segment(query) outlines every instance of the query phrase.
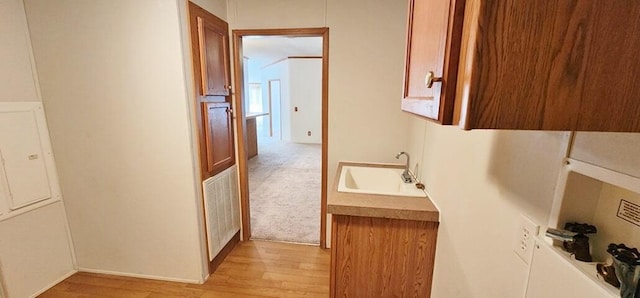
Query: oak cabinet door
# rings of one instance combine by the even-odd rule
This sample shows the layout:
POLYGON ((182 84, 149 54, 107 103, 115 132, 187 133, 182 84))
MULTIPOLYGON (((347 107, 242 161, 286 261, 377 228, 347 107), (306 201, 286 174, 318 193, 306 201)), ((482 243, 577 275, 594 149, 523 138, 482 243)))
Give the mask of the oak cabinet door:
POLYGON ((556 1, 536 0, 528 1, 508 0, 500 1, 478 0, 409 0, 409 10, 402 109, 444 124, 458 124, 466 129, 495 129, 640 132, 640 79, 640 57, 637 53, 640 41, 640 2, 619 0, 605 1, 556 1))
POLYGON ((201 77, 203 96, 228 96, 230 87, 228 71, 229 62, 227 57, 229 57, 228 50, 228 31, 221 26, 202 18, 198 18, 199 42, 201 57, 201 77))
POLYGON ((404 90, 402 104, 402 110, 420 115, 444 124, 451 124, 459 55, 464 5, 464 1, 448 0, 410 0, 405 62, 404 90))
POLYGON ((202 97, 206 97, 206 101, 214 101, 223 102, 231 100, 228 97, 231 92, 230 74, 228 24, 224 21, 205 10, 194 4, 189 1, 189 18, 191 34, 191 44, 196 87, 198 95, 202 97))
POLYGON ((211 102, 207 103, 202 103, 203 118, 203 122, 205 126, 205 144, 206 148, 207 170, 209 176, 213 176, 234 164, 235 163, 234 140, 234 136, 232 122, 232 115, 229 103, 216 103, 211 102))
POLYGON ((201 177, 203 181, 235 164, 234 135, 232 122, 229 69, 228 36, 228 24, 222 20, 189 1, 189 18, 193 67, 196 93, 195 112, 196 116, 195 123, 198 130, 199 155, 200 161, 201 177))
POLYGON ((438 222, 421 221, 381 218, 341 215, 333 214, 332 221, 331 270, 330 297, 430 297, 435 259, 438 226, 438 222))

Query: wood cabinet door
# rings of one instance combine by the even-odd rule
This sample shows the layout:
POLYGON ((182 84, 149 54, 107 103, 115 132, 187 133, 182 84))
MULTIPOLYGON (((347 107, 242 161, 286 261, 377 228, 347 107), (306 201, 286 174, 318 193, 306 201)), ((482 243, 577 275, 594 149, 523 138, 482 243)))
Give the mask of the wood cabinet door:
POLYGON ((194 69, 198 94, 207 97, 209 101, 228 101, 225 97, 230 95, 231 83, 230 85, 228 24, 205 10, 190 2, 189 3, 192 51, 194 62, 194 69))
POLYGON ((430 297, 435 257, 437 234, 439 223, 435 222, 366 217, 339 215, 333 214, 332 227, 331 266, 331 288, 330 297, 430 297))
POLYGON ((420 115, 445 124, 452 123, 453 102, 455 95, 455 91, 463 17, 464 17, 464 0, 409 0, 409 11, 405 63, 404 93, 402 103, 402 110, 420 115), (433 74, 433 83, 429 85, 428 78, 429 74, 433 74))
POLYGON ((616 0, 606 1, 548 1, 544 0, 526 1, 509 0, 499 1, 475 0, 468 3, 470 9, 465 22, 465 37, 470 40, 465 42, 464 82, 458 82, 469 91, 460 92, 466 114, 461 121, 467 129, 479 128, 640 132, 640 56, 637 51, 640 46, 640 2, 616 0))
POLYGON ((202 18, 198 18, 199 43, 201 55, 201 77, 203 95, 208 96, 225 96, 229 95, 229 91, 230 85, 228 71, 229 63, 228 59, 229 55, 228 50, 228 31, 220 26, 202 18))
POLYGON ((196 94, 195 111, 195 124, 198 129, 198 136, 201 177, 203 181, 213 176, 227 168, 235 164, 234 132, 232 122, 231 104, 229 84, 228 43, 228 27, 227 23, 189 1, 189 16, 191 35, 191 43, 196 94))
POLYGON ((206 171, 209 177, 213 176, 218 173, 229 167, 235 163, 234 140, 234 135, 232 121, 232 112, 229 103, 221 103, 209 102, 207 103, 202 103, 202 106, 205 141, 206 163, 206 171))

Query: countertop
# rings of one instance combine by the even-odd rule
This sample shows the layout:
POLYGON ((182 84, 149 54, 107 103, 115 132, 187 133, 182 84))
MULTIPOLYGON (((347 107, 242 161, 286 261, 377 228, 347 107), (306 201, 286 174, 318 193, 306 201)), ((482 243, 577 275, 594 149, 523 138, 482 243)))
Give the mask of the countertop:
POLYGON ((399 219, 425 221, 439 222, 439 211, 429 197, 410 197, 366 194, 342 192, 337 191, 341 172, 343 166, 359 166, 404 168, 404 165, 382 164, 359 163, 351 162, 340 162, 338 166, 337 173, 333 185, 328 194, 327 203, 327 212, 332 214, 399 219))

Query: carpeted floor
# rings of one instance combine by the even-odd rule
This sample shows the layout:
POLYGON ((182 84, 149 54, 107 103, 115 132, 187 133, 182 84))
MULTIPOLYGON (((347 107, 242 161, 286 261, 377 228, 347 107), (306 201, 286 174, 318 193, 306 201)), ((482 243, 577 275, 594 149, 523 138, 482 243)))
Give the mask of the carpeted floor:
POLYGON ((252 239, 292 242, 314 244, 319 244, 320 219, 321 155, 321 144, 307 144, 287 143, 267 137, 260 137, 258 155, 248 161, 252 239))

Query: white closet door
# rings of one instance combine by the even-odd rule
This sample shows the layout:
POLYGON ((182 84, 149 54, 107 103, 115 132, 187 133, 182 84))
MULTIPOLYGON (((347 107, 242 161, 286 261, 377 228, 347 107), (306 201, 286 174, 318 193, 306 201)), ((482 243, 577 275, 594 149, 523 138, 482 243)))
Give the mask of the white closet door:
POLYGON ((2 160, 2 175, 4 179, 10 200, 10 208, 13 210, 51 197, 50 187, 45 158, 35 112, 31 110, 21 111, 0 112, 0 156, 2 160))
POLYGON ((620 297, 615 288, 609 287, 599 280, 596 276, 595 266, 586 274, 582 272, 569 260, 556 251, 546 243, 537 242, 534 250, 534 254, 531 266, 527 290, 525 298, 571 297, 590 298, 620 297))

